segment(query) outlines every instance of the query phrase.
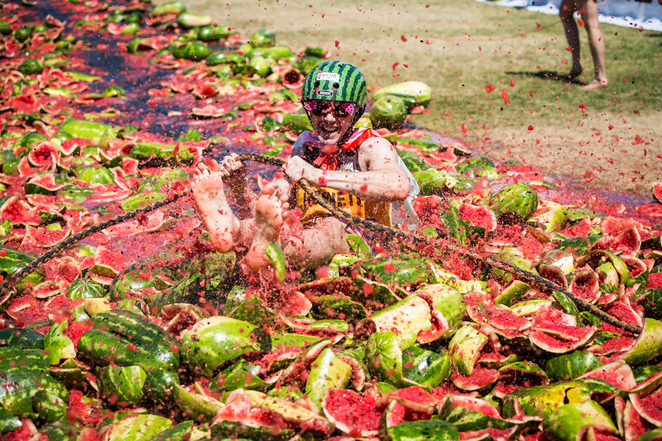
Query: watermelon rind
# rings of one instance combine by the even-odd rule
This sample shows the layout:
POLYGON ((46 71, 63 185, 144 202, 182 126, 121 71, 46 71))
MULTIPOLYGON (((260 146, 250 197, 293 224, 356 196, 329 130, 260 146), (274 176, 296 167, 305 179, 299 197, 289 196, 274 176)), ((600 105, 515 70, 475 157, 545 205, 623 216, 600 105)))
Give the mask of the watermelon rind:
POLYGON ((404 101, 398 97, 390 95, 385 95, 374 101, 371 108, 370 113, 371 120, 375 128, 386 128, 390 130, 396 129, 398 127, 404 122, 407 114, 407 108, 404 101))
POLYGON ((447 422, 435 420, 423 420, 419 421, 407 422, 388 428, 387 433, 388 439, 392 441, 417 441, 440 440, 455 441, 459 440, 459 436, 458 429, 452 424, 447 422))
POLYGON ((386 332, 375 332, 369 338, 366 347, 366 357, 374 362, 368 364, 368 369, 371 375, 379 381, 384 381, 399 387, 415 386, 417 384, 403 377, 402 368, 402 351, 399 344, 398 336, 390 330, 386 332))
POLYGON ((481 333, 472 326, 467 324, 460 328, 455 334, 448 345, 448 349, 457 371, 465 375, 471 375, 475 365, 480 355, 482 348, 487 344, 488 338, 485 334, 481 333))
POLYGON ((252 390, 244 390, 244 393, 251 399, 251 408, 259 408, 271 411, 280 415, 286 422, 298 424, 309 424, 317 431, 325 434, 329 434, 333 432, 335 428, 334 424, 328 419, 304 407, 281 398, 273 397, 267 395, 261 392, 252 390))
POLYGON ((112 173, 106 168, 102 166, 97 166, 91 165, 89 166, 78 167, 74 170, 77 176, 78 180, 92 184, 110 184, 114 182, 114 177, 112 173))
MULTIPOLYGON (((433 308, 432 315, 436 318, 438 330, 434 335, 434 339, 449 337, 456 332, 466 311, 466 307, 461 293, 454 288, 445 284, 432 284, 417 290, 414 294, 422 298, 433 308)), ((416 339, 421 343, 429 343, 434 340, 429 338, 427 333, 423 332, 416 339)))
POLYGON ((374 323, 378 333, 388 331, 393 329, 397 329, 397 339, 401 350, 405 350, 416 342, 419 332, 428 330, 432 327, 430 307, 427 302, 417 295, 412 295, 394 304, 375 313, 368 319, 374 323))
POLYGON ((118 130, 109 125, 93 121, 69 119, 60 126, 60 130, 71 134, 73 137, 78 138, 88 139, 92 141, 94 145, 98 145, 105 148, 112 139, 116 138, 118 130))
POLYGON ((523 183, 508 185, 489 198, 488 205, 495 213, 500 220, 505 217, 509 220, 528 221, 538 208, 538 196, 535 190, 528 185, 523 183))
POLYGON ((530 291, 531 287, 530 285, 524 282, 517 280, 513 280, 513 282, 507 287, 495 298, 494 302, 497 304, 501 304, 509 306, 516 302, 523 297, 530 291))
POLYGON ((364 437, 370 437, 378 434, 379 422, 381 416, 378 417, 374 428, 370 427, 359 427, 359 420, 361 417, 365 418, 374 407, 375 399, 349 390, 335 389, 331 388, 326 391, 321 403, 321 407, 327 419, 339 430, 348 434, 358 434, 364 437), (357 401, 369 409, 354 409, 349 406, 357 401))
POLYGON ((56 365, 60 364, 60 360, 74 358, 76 355, 76 350, 72 341, 67 336, 65 332, 69 323, 65 320, 60 323, 55 323, 50 327, 48 331, 44 336, 43 343, 45 352, 51 365, 56 365))
POLYGON ((602 366, 603 364, 592 352, 584 351, 576 351, 571 353, 562 355, 551 359, 546 363, 545 371, 551 381, 567 381, 572 380, 590 371, 602 366))
POLYGON ((211 377, 216 369, 223 363, 236 358, 245 353, 259 350, 259 344, 251 334, 256 327, 247 322, 221 316, 206 318, 197 323, 190 329, 183 333, 181 343, 181 358, 190 367, 206 376, 211 377))
POLYGON ((654 182, 651 187, 651 191, 652 195, 656 202, 662 204, 662 182, 654 182))
POLYGON ((409 112, 413 107, 421 105, 425 107, 430 103, 432 96, 432 89, 426 84, 419 81, 407 81, 383 87, 374 92, 372 98, 374 102, 385 96, 393 96, 401 99, 409 112))
POLYGON ((330 348, 325 348, 313 363, 306 383, 305 392, 319 408, 325 391, 329 388, 333 388, 344 389, 349 383, 352 373, 352 367, 335 356, 333 352, 330 348))
POLYGON ((403 376, 425 388, 433 388, 439 386, 450 377, 453 365, 450 357, 445 351, 435 352, 424 349, 418 345, 414 345, 403 352, 403 376))
POLYGON ((543 430, 546 435, 553 439, 564 441, 571 441, 583 439, 583 434, 591 428, 605 434, 616 434, 617 428, 605 410, 596 402, 592 400, 588 400, 581 403, 572 403, 563 405, 547 416, 543 423, 543 430))
POLYGON ((88 298, 102 298, 106 296, 106 288, 102 285, 90 279, 76 279, 67 287, 67 296, 72 299, 76 300, 88 298))
POLYGON ((145 383, 147 375, 145 371, 139 366, 130 366, 124 367, 111 365, 100 369, 100 375, 98 375, 104 396, 108 397, 112 396, 117 398, 116 405, 120 407, 136 406, 141 404, 144 399, 144 394, 142 389, 145 383))
POLYGON ((111 426, 105 433, 105 441, 122 441, 132 439, 146 440, 157 435, 161 432, 172 427, 173 423, 170 419, 160 416, 149 414, 136 414, 127 417, 111 426))
POLYGON ((632 366, 643 364, 652 360, 662 354, 662 322, 650 318, 646 318, 643 330, 637 339, 634 345, 627 353, 622 356, 623 360, 632 366))

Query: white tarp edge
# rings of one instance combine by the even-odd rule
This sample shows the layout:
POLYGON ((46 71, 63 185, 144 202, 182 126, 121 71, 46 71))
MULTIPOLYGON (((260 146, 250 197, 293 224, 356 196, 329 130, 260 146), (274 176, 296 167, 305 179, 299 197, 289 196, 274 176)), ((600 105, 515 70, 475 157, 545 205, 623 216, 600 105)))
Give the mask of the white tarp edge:
MULTIPOLYGON (((642 27, 646 30, 662 31, 662 4, 657 0, 653 0, 649 3, 646 3, 634 0, 598 0, 599 8, 599 21, 605 23, 629 27, 642 27)), ((524 8, 530 11, 539 12, 547 14, 558 15, 561 0, 476 0, 484 3, 509 7, 524 8)))

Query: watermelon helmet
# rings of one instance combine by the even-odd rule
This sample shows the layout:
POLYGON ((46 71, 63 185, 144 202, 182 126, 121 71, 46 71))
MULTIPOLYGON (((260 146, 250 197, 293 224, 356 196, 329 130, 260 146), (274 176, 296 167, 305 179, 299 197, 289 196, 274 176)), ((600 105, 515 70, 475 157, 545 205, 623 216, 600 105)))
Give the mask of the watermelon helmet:
POLYGON ((340 61, 329 61, 316 65, 307 76, 304 82, 302 92, 302 101, 320 100, 337 101, 353 103, 355 108, 353 125, 364 114, 367 98, 367 85, 364 76, 357 67, 349 63, 340 61))

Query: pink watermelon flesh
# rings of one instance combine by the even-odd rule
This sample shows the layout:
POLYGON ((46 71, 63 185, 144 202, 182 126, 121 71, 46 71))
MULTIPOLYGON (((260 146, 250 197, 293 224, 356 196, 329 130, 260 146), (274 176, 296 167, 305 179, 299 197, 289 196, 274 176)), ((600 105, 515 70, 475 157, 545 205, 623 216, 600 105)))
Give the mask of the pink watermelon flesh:
POLYGON ((540 276, 555 283, 556 283, 566 289, 568 288, 568 283, 566 278, 564 274, 560 268, 554 265, 545 265, 543 264, 538 267, 538 272, 540 276))
POLYGON ((483 227, 487 232, 491 232, 495 230, 497 226, 497 219, 493 211, 489 208, 485 206, 478 206, 465 203, 461 205, 458 211, 463 220, 475 226, 483 227))
POLYGON ((381 412, 376 409, 376 397, 372 396, 367 396, 348 390, 330 388, 325 393, 322 403, 322 407, 325 414, 330 421, 335 424, 338 429, 345 433, 356 436, 372 436, 377 435, 381 416, 381 412))
POLYGON ((13 224, 30 225, 38 225, 41 221, 34 209, 30 205, 14 196, 6 201, 1 210, 3 220, 10 220, 13 224))
POLYGON ((473 293, 469 293, 464 296, 464 299, 468 315, 476 322, 490 325, 498 329, 506 331, 520 331, 529 327, 530 323, 526 318, 517 316, 511 312, 504 309, 498 308, 485 300, 480 294, 473 293))
POLYGON ((134 174, 138 172, 139 160, 131 158, 125 158, 122 158, 122 167, 126 175, 130 175, 134 174))
POLYGON ((40 142, 29 152, 27 157, 30 164, 36 167, 47 166, 59 162, 60 156, 60 151, 48 142, 40 142))
POLYGON ((112 252, 105 248, 100 246, 97 249, 94 256, 96 264, 102 264, 110 267, 114 269, 119 272, 124 268, 126 262, 123 256, 117 254, 112 252))
MULTIPOLYGON (((621 301, 617 301, 605 312, 628 323, 638 326, 643 326, 643 320, 639 314, 630 306, 621 301)), ((606 332, 622 333, 623 331, 605 322, 604 321, 599 331, 606 332)))
POLYGON ((486 401, 481 399, 471 397, 463 396, 453 396, 451 399, 452 404, 463 408, 470 411, 479 412, 485 415, 500 419, 502 419, 497 409, 493 405, 486 401))
POLYGON ((639 232, 635 226, 630 226, 621 232, 615 239, 615 251, 620 251, 628 255, 636 255, 640 251, 641 241, 641 236, 639 232))
POLYGON ((19 175, 25 177, 29 176, 35 173, 47 171, 51 167, 55 168, 54 165, 45 165, 37 167, 32 167, 29 162, 27 156, 19 160, 18 171, 19 175))
POLYGON ((560 232, 569 237, 580 237, 587 236, 591 231, 593 227, 590 219, 587 215, 578 223, 571 227, 565 229, 560 232))
POLYGON ((67 225, 60 230, 51 231, 44 227, 34 228, 30 226, 27 226, 24 241, 23 239, 23 244, 28 244, 44 248, 48 248, 58 244, 68 237, 72 231, 67 225))
POLYGON ((589 350, 597 355, 601 355, 606 356, 611 354, 620 353, 631 349, 634 344, 636 340, 635 338, 626 336, 613 338, 608 340, 599 347, 593 347, 589 350))
POLYGON ((625 440, 636 440, 642 435, 650 430, 649 425, 639 414, 631 402, 627 402, 623 415, 623 421, 625 429, 625 440))
POLYGON ((29 179, 29 183, 35 184, 45 188, 51 191, 56 191, 62 188, 67 184, 63 183, 57 183, 55 179, 55 175, 50 173, 40 176, 36 175, 29 179))
POLYGON ((634 376, 631 369, 627 364, 616 362, 614 362, 596 369, 580 377, 581 379, 588 378, 600 379, 614 386, 624 390, 628 390, 637 386, 634 376))
POLYGON ((428 392, 419 386, 413 386, 411 387, 405 388, 386 394, 389 396, 398 397, 412 402, 429 406, 434 406, 440 401, 428 392))
POLYGON ((499 373, 497 370, 483 367, 474 367, 472 375, 468 376, 462 374, 456 371, 452 374, 451 379, 454 385, 460 389, 472 391, 473 390, 478 390, 489 386, 497 381, 499 377, 499 373))
POLYGON ((386 427, 392 427, 400 424, 406 421, 405 416, 406 412, 406 408, 400 404, 395 400, 390 406, 391 407, 387 410, 388 414, 386 416, 386 427))
POLYGON ((654 393, 642 399, 638 395, 632 394, 630 396, 631 402, 638 413, 647 421, 659 427, 662 426, 662 390, 659 390, 654 393))
POLYGON ((641 223, 633 219, 623 219, 612 217, 608 217, 602 221, 601 226, 602 233, 608 235, 612 236, 616 236, 628 227, 633 226, 641 233, 644 229, 641 223))
POLYGON ((630 278, 638 276, 648 269, 648 268, 645 262, 633 256, 625 255, 620 255, 621 259, 627 266, 630 271, 630 278))
POLYGON ((601 293, 599 276, 594 271, 585 271, 577 274, 570 286, 570 292, 578 296, 591 303, 595 302, 599 298, 601 293))
POLYGON ((545 305, 538 310, 534 316, 533 321, 533 327, 545 323, 560 325, 572 326, 576 326, 576 317, 564 313, 548 305, 545 305))
POLYGON ((655 182, 657 183, 653 183, 651 190, 653 196, 656 201, 657 202, 662 204, 662 182, 655 182))

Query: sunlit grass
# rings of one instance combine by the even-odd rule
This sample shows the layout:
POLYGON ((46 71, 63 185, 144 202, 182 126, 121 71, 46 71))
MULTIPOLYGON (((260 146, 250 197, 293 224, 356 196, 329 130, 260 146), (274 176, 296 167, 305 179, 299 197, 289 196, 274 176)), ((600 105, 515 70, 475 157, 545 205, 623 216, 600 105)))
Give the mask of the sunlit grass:
POLYGON ((482 147, 490 155, 514 158, 522 157, 557 174, 561 172, 582 180, 587 173, 596 175, 592 185, 643 191, 650 182, 662 179, 660 161, 654 156, 661 153, 662 125, 662 33, 600 24, 606 45, 609 86, 597 91, 581 91, 580 85, 593 79, 593 67, 585 31, 581 29, 583 74, 572 83, 565 81, 561 73, 570 70, 570 57, 560 21, 557 16, 483 4, 470 0, 456 0, 415 2, 393 1, 248 0, 234 1, 187 0, 191 10, 213 14, 216 21, 235 27, 245 36, 262 27, 272 28, 280 42, 300 51, 307 46, 320 46, 331 50, 332 59, 341 59, 357 64, 366 75, 370 86, 377 87, 405 80, 425 81, 434 89, 431 113, 414 117, 414 121, 449 135, 457 136, 482 147), (507 92, 511 104, 504 104, 500 90, 507 92), (484 89, 487 83, 497 87, 491 94, 484 89), (467 123, 468 134, 461 133, 461 123, 467 123), (608 152, 617 165, 604 161, 608 152), (633 146, 637 135, 643 141, 633 146))

